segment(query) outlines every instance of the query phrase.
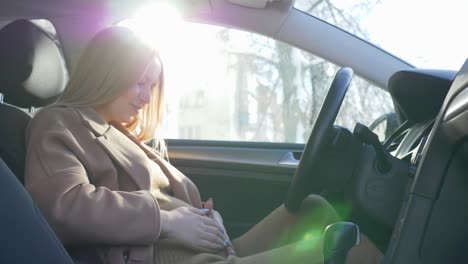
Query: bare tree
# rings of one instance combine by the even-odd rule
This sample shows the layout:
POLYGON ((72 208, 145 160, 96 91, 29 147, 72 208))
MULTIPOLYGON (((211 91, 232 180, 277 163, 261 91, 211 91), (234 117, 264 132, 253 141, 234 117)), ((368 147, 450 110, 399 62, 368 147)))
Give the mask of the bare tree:
MULTIPOLYGON (((333 77, 338 67, 316 56, 296 49, 289 45, 254 34, 248 34, 248 45, 243 48, 226 45, 225 52, 230 55, 236 82, 235 103, 234 115, 236 120, 236 131, 239 137, 245 140, 291 142, 305 142, 314 124, 322 103, 333 77), (255 105, 254 109, 248 105, 255 105)), ((359 25, 360 18, 377 4, 379 0, 369 0, 343 8, 336 6, 332 0, 299 0, 295 3, 309 13, 336 25, 362 38, 367 39, 367 34, 359 25)), ((371 109, 382 106, 383 93, 364 80, 357 78, 353 83, 348 95, 349 99, 343 105, 337 123, 351 127, 356 120, 368 119, 373 114, 371 109)), ((235 37, 236 30, 222 29, 219 35, 222 40, 229 40, 235 37)), ((391 105, 384 106, 391 110, 391 105)))

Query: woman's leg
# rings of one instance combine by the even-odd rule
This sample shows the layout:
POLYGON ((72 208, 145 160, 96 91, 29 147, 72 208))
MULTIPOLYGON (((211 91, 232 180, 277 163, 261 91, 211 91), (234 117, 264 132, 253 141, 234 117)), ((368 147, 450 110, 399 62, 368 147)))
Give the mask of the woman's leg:
POLYGON ((322 197, 315 195, 310 195, 304 201, 300 209, 297 213, 291 213, 282 205, 275 210, 259 223, 246 233, 237 239, 233 240, 233 244, 239 257, 249 256, 257 253, 266 251, 286 245, 295 242, 301 241, 302 244, 307 244, 321 252, 322 237, 323 231, 326 226, 339 220, 337 213, 329 203, 322 197))
POLYGON ((323 262, 322 254, 304 247, 299 242, 278 248, 263 252, 243 257, 238 257, 230 256, 227 258, 212 254, 199 254, 195 256, 186 263, 191 264, 322 264, 323 262))
POLYGON ((360 239, 360 244, 352 248, 348 253, 346 263, 349 264, 375 264, 380 263, 383 256, 379 249, 363 234, 361 234, 360 239))
MULTIPOLYGON (((245 234, 237 239, 233 240, 233 244, 236 250, 237 257, 230 256, 227 258, 213 254, 199 254, 190 259, 187 263, 194 264, 278 264, 289 263, 293 264, 314 263, 323 263, 322 247, 323 239, 323 232, 326 226, 339 220, 337 213, 329 203, 320 196, 310 195, 304 201, 299 211, 294 214, 289 213, 284 206, 280 206, 264 219, 245 234)), ((382 255, 374 245, 368 240, 366 236, 361 235, 361 244, 353 248, 348 255, 347 260, 347 264, 375 264, 380 263, 380 259, 382 255)))

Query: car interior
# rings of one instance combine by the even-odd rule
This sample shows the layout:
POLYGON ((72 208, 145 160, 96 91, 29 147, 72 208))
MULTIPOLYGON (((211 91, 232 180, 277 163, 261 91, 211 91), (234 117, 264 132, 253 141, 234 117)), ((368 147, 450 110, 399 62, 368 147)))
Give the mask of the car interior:
MULTIPOLYGON (((176 1, 187 20, 232 27, 260 33, 316 53, 343 67, 336 74, 321 107, 320 112, 306 144, 168 139, 169 156, 171 163, 188 176, 199 187, 203 200, 214 196, 231 238, 238 237, 283 203, 291 213, 298 209, 303 199, 311 193, 320 194, 334 206, 344 221, 356 224, 361 232, 367 235, 384 254, 383 263, 464 263, 468 261, 468 210, 467 149, 468 121, 468 61, 459 71, 416 68, 357 38, 292 8, 293 1, 265 1, 265 8, 246 7, 243 1, 176 1), (391 96, 400 125, 382 142, 368 126, 359 123, 351 130, 334 124, 351 81, 356 74, 383 85, 391 96), (321 36, 293 30, 297 24, 305 24, 301 29, 316 32, 326 29, 330 32, 321 36), (348 49, 328 43, 346 42, 348 49), (383 65, 381 56, 389 56, 383 65)), ((0 221, 0 263, 100 263, 88 245, 62 245, 24 188, 25 129, 29 121, 40 108, 53 103, 63 90, 82 49, 95 32, 128 17, 137 7, 132 1, 97 1, 93 4, 86 1, 26 0, 0 2, 0 197, 0 207, 4 211, 0 221), (55 25, 58 39, 38 24, 34 19, 48 19, 55 25)), ((335 244, 343 243, 342 229, 335 238, 335 244)))

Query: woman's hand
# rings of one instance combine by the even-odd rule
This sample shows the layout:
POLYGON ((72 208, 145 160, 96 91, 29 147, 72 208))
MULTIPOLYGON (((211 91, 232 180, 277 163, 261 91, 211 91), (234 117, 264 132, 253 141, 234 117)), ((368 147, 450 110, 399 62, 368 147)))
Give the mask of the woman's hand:
POLYGON ((211 218, 218 224, 218 226, 226 236, 227 239, 229 239, 229 238, 225 229, 223 222, 223 220, 219 212, 213 209, 212 212, 211 218))
POLYGON ((161 214, 162 228, 160 238, 175 244, 182 245, 200 252, 216 253, 223 250, 226 244, 224 240, 224 236, 223 231, 215 220, 205 216, 206 212, 201 211, 200 209, 184 207, 180 207, 171 211, 166 211, 160 210, 161 214))
POLYGON ((214 203, 212 198, 209 198, 203 205, 204 208, 208 210, 208 216, 212 218, 218 225, 218 227, 222 230, 226 244, 225 250, 228 255, 236 255, 234 248, 232 244, 225 228, 224 225, 222 217, 218 211, 214 210, 214 203))

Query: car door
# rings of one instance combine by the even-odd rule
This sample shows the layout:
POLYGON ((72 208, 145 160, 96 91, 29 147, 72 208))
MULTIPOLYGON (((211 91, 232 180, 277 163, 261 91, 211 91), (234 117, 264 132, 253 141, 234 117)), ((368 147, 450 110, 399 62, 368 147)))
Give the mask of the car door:
POLYGON ((210 197, 214 198, 215 207, 220 211, 229 230, 231 237, 237 237, 247 230, 274 209, 283 203, 288 187, 294 173, 296 163, 302 149, 302 144, 286 144, 243 142, 220 142, 195 140, 191 141, 183 140, 168 140, 170 159, 172 164, 193 180, 198 187, 204 201, 210 197))

